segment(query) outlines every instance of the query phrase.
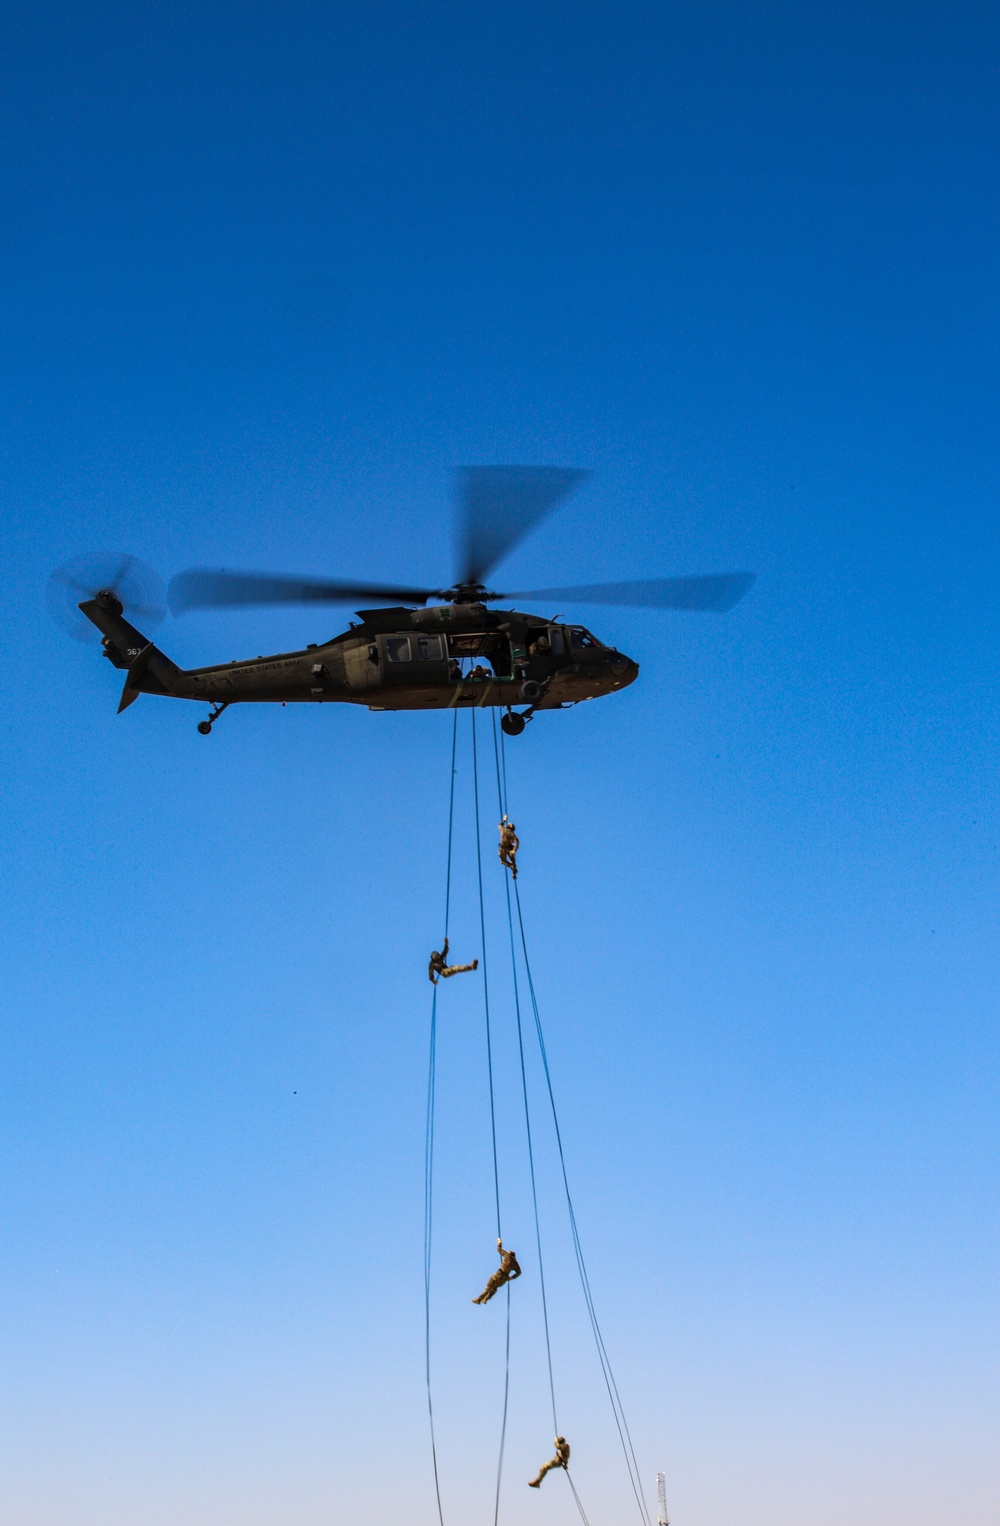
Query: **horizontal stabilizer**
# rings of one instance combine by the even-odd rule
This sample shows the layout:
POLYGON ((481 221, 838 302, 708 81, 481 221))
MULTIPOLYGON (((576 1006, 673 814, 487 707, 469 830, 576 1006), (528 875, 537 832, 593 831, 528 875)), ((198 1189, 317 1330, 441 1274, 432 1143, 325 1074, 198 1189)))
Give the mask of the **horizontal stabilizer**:
POLYGON ((152 643, 148 643, 139 653, 129 666, 118 709, 119 714, 130 706, 138 698, 140 693, 139 682, 146 672, 149 666, 151 658, 157 650, 152 643))

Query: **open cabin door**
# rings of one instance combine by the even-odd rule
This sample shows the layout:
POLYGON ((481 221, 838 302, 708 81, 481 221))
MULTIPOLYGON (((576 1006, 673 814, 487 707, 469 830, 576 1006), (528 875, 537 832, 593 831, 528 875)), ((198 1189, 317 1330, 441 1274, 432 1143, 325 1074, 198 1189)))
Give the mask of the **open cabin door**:
POLYGON ((451 679, 456 682, 459 678, 467 682, 507 680, 512 677, 512 651, 509 637, 503 632, 484 632, 480 633, 464 633, 449 635, 447 639, 451 679))

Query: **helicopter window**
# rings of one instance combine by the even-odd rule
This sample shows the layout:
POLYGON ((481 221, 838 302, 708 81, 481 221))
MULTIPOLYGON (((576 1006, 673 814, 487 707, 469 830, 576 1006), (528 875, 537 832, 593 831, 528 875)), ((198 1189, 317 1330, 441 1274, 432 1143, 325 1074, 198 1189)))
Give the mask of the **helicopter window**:
POLYGON ((565 639, 563 629, 559 627, 553 626, 549 628, 549 638, 550 648, 553 655, 561 656, 565 654, 565 639))
POLYGON ((388 660, 395 662, 411 660, 410 638, 406 636, 386 637, 385 646, 388 660))
POLYGON ((573 628, 571 631, 571 643, 573 647, 585 649, 595 649, 599 647, 600 643, 588 632, 581 628, 573 628))
POLYGON ((426 660, 436 661, 442 659, 442 645, 440 636, 427 636, 421 635, 416 638, 417 644, 417 660, 426 660))

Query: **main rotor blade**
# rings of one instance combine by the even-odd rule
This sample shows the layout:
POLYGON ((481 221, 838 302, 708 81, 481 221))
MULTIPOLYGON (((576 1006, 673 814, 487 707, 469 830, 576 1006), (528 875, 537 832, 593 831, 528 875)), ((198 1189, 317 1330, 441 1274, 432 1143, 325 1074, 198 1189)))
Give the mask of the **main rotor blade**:
POLYGON ((470 585, 482 584, 489 570, 538 522, 560 501, 589 476, 589 472, 579 469, 535 466, 476 466, 461 468, 457 475, 457 485, 464 519, 462 561, 459 583, 470 585))
POLYGON ((563 604, 586 603, 696 611, 725 612, 732 608, 747 592, 755 580, 756 574, 741 573, 712 576, 697 576, 667 579, 658 579, 511 593, 500 596, 505 600, 510 599, 563 604))
POLYGON ((170 607, 175 615, 194 609, 293 603, 337 603, 369 598, 389 600, 400 603, 425 603, 429 597, 441 596, 439 590, 342 581, 299 578, 259 573, 241 573, 200 569, 190 569, 176 575, 170 582, 168 594, 170 607))

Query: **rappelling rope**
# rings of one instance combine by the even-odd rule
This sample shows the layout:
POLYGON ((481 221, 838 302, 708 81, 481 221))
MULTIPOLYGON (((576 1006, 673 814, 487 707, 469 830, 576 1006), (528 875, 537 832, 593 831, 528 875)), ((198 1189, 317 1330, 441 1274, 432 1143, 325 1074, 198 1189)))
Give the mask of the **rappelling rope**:
MULTIPOLYGON (((480 915, 490 1106, 497 1231, 498 1242, 502 1237, 492 1042, 485 923, 485 904, 483 883, 476 712, 471 709, 473 773, 477 864, 480 915)), ((509 1402, 511 1310, 509 1282, 507 1288, 504 1397, 498 1457, 495 1499, 494 1526, 498 1521, 509 1402)))
POLYGON ((490 1113, 495 1195, 497 1237, 502 1238, 494 1082, 492 1037, 489 992, 483 883, 477 748, 476 711, 472 708, 472 748, 477 866, 481 931, 482 961, 488 1070, 490 1099, 490 1113))
POLYGON ((650 1526, 650 1519, 642 1493, 641 1477, 626 1417, 597 1316, 569 1185, 561 1133, 542 1027, 528 956, 519 891, 515 881, 514 890, 522 948, 539 1049, 546 1081, 577 1265, 590 1321, 630 1480, 644 1526, 650 1526))
MULTIPOLYGON (((434 983, 430 1025, 425 1147, 424 1261, 425 1313, 425 1376, 436 1502, 440 1526, 444 1526, 436 1446, 431 1377, 431 1312, 430 1289, 433 1216, 433 1180, 436 1068, 437 984, 434 983)), ((450 767, 449 813, 444 922, 446 939, 448 934, 450 907, 457 734, 457 709, 454 718, 450 767)))
MULTIPOLYGON (((518 883, 513 879, 513 892, 516 905, 521 947, 539 1049, 550 1105, 576 1261, 588 1314, 630 1481, 644 1526, 652 1526, 642 1492, 641 1477, 626 1417, 597 1316, 570 1190, 560 1127, 538 1005, 530 966, 518 883)), ((502 730, 498 744, 496 723, 494 717, 494 743, 497 766, 497 785, 502 815, 507 813, 506 763, 502 730)), ((512 876, 505 875, 512 953, 514 941, 510 891, 512 876)), ((515 1004, 518 1014, 518 1028, 520 1040, 520 1014, 517 993, 516 960, 515 965, 515 1004)), ((570 1483, 581 1516, 587 1521, 571 1478, 570 1483)), ((524 1086, 524 1062, 522 1053, 522 1082, 524 1086)), ((532 1184, 534 1192, 534 1169, 532 1164, 532 1184)), ((550 1378, 551 1385, 551 1354, 549 1354, 550 1378)), ((525 1106, 527 1112, 527 1093, 525 1088, 525 1106)), ((548 1344, 548 1328, 546 1319, 546 1340, 548 1344)), ((529 1125, 529 1160, 531 1147, 529 1125)))
MULTIPOLYGON (((554 1434, 558 1436, 560 1432, 557 1413, 551 1343, 540 1229, 530 1112, 523 1039, 516 951, 510 891, 510 877, 505 874, 505 884, 512 972, 526 1132, 534 1213, 542 1308, 554 1434)), ((493 714, 493 738, 497 775, 497 785, 501 816, 506 816, 507 810, 506 766, 498 747, 496 718, 493 714)), ((564 1468, 576 1506, 584 1526, 589 1526, 589 1521, 568 1468, 564 1468)))
MULTIPOLYGON (((517 965, 510 892, 510 877, 505 875, 513 986, 526 1134, 532 1194, 546 1353, 554 1434, 559 1434, 543 1256, 541 1238, 533 1144, 527 1083, 517 965)), ((501 773, 497 743, 496 717, 494 713, 493 718, 494 755, 497 762, 497 785, 501 815, 506 814, 505 789, 501 783, 501 773)))
POLYGON ((581 1519, 585 1526, 589 1526, 589 1521, 568 1468, 565 1469, 568 1482, 581 1519))
POLYGON ((511 1289, 509 1281, 505 1287, 506 1299, 505 1373, 503 1407, 496 1482, 494 1518, 494 1526, 498 1523, 501 1488, 509 1403, 510 1372, 511 1320, 511 1289))

